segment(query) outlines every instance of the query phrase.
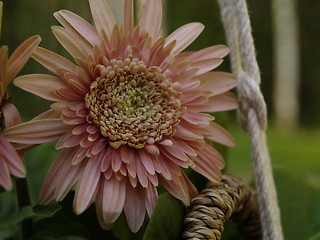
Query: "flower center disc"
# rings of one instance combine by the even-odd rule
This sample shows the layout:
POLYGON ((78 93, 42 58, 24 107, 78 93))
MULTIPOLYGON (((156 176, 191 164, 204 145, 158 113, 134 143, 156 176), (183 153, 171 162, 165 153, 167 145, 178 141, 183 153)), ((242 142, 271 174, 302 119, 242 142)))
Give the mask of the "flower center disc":
POLYGON ((86 94, 85 99, 86 105, 89 110, 89 114, 88 121, 96 124, 100 129, 101 134, 105 137, 109 139, 109 143, 112 147, 117 148, 126 144, 131 147, 139 148, 143 148, 146 143, 151 144, 166 137, 172 136, 175 132, 173 126, 179 123, 179 117, 182 115, 181 110, 181 103, 179 99, 181 93, 173 89, 171 79, 166 77, 158 67, 151 67, 147 68, 143 62, 130 56, 124 60, 118 59, 114 59, 110 61, 107 67, 103 65, 97 65, 96 68, 100 74, 92 83, 90 87, 90 92, 86 94))

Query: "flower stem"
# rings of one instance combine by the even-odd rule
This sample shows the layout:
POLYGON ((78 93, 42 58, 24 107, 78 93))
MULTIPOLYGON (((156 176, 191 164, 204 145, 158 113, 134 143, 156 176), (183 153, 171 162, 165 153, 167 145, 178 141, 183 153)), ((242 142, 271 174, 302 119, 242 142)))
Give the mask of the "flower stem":
MULTIPOLYGON (((15 181, 16 185, 17 195, 19 209, 20 211, 23 207, 31 205, 31 204, 28 185, 27 180, 26 178, 16 178, 15 181)), ((28 239, 33 235, 33 222, 32 218, 30 218, 23 220, 21 224, 22 238, 25 239, 23 240, 28 239)))

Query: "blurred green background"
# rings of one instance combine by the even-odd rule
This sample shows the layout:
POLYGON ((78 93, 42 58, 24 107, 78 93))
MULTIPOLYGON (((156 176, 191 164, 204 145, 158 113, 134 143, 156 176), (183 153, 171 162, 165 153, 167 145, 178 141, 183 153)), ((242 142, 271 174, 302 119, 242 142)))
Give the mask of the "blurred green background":
MULTIPOLYGON (((319 47, 320 37, 320 1, 308 0, 297 0, 297 8, 296 17, 299 21, 299 30, 298 35, 300 55, 300 66, 298 94, 299 106, 298 125, 294 128, 289 130, 277 128, 274 123, 273 87, 275 82, 274 75, 274 54, 272 14, 271 0, 247 0, 256 47, 257 57, 261 72, 262 82, 261 87, 267 104, 270 123, 267 134, 270 152, 275 173, 282 214, 282 220, 287 239, 307 239, 320 231, 320 224, 316 223, 310 227, 309 220, 315 221, 311 210, 306 210, 306 204, 320 209, 319 191, 320 185, 320 113, 319 109, 320 99, 320 51, 319 47), (299 228, 300 235, 289 229, 299 228), (288 207, 290 200, 294 206, 288 207), (281 177, 284 171, 287 177, 281 177), (294 212, 293 208, 302 209, 294 212), (285 184, 287 180, 291 183, 285 184)), ((1 45, 8 45, 11 52, 25 39, 36 34, 42 37, 41 46, 60 53, 65 56, 69 57, 65 50, 58 43, 51 32, 50 26, 59 24, 51 14, 61 9, 67 9, 77 13, 89 21, 91 21, 87 0, 47 0, 43 1, 31 0, 4 0, 4 9, 1 39, 1 45)), ((165 32, 169 33, 178 27, 192 21, 204 23, 206 28, 199 38, 190 46, 189 50, 195 50, 217 44, 225 44, 225 36, 220 19, 218 4, 215 0, 166 0, 165 32)), ((226 172, 252 179, 252 170, 250 156, 250 149, 247 136, 241 129, 237 121, 235 113, 231 113, 225 127, 236 137, 237 147, 228 151, 226 172)), ((28 120, 47 109, 51 103, 11 86, 10 93, 13 97, 13 102, 20 110, 24 120, 28 120)), ((54 150, 54 145, 50 144, 33 150, 27 153, 26 160, 29 173, 41 173, 40 178, 43 178, 51 162, 56 154, 54 150)), ((44 68, 32 60, 22 69, 21 74, 47 72, 44 68)), ((30 180, 33 186, 34 196, 38 195, 40 185, 36 178, 30 176, 30 180)), ((228 58, 218 70, 230 71, 228 58)))

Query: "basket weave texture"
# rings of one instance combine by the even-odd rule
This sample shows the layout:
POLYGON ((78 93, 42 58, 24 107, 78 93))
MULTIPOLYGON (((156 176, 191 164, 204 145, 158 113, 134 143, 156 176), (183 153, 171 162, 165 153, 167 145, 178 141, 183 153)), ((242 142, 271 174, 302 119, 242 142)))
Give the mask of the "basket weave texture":
POLYGON ((221 240, 225 222, 230 218, 238 227, 240 232, 249 240, 259 240, 262 238, 261 233, 261 229, 258 210, 258 205, 255 191, 252 190, 248 182, 241 178, 229 175, 224 175, 220 183, 214 183, 202 191, 199 196, 193 199, 191 205, 191 211, 186 216, 184 221, 185 229, 182 236, 183 239, 194 240, 198 239, 213 240, 221 240))

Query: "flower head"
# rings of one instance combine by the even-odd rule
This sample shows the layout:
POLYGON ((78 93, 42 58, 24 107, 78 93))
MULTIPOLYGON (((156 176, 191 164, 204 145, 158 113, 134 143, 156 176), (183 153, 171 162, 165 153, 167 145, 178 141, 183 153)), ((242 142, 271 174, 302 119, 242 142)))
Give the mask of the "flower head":
POLYGON ((14 105, 10 103, 10 98, 7 97, 7 88, 9 84, 15 77, 31 55, 32 52, 39 43, 40 39, 37 35, 28 39, 19 46, 14 52, 8 60, 8 50, 7 46, 2 46, 0 49, 0 147, 0 185, 9 191, 12 187, 12 182, 10 177, 10 173, 17 177, 24 177, 26 173, 21 157, 23 153, 17 153, 15 149, 2 133, 3 130, 20 123, 21 121, 19 112, 14 105))
POLYGON ((190 167, 213 181, 219 180, 224 163, 223 159, 210 143, 214 141, 231 146, 235 145, 232 138, 222 127, 212 122, 213 117, 206 113, 234 109, 237 105, 232 94, 227 92, 236 85, 235 79, 231 74, 220 72, 209 72, 220 64, 229 50, 222 45, 210 47, 196 52, 180 53, 196 39, 203 29, 203 25, 199 23, 192 23, 182 26, 166 38, 159 37, 162 14, 161 0, 153 0, 145 1, 138 23, 134 27, 133 0, 124 0, 124 25, 117 25, 106 0, 89 0, 95 28, 73 12, 63 10, 53 14, 64 27, 53 27, 53 32, 58 40, 74 58, 74 63, 48 50, 38 47, 32 57, 56 75, 52 76, 40 74, 22 76, 15 81, 16 85, 43 98, 54 101, 53 108, 33 121, 6 130, 6 136, 16 143, 25 143, 27 134, 29 143, 37 144, 58 139, 56 148, 62 150, 50 169, 44 183, 40 199, 41 203, 46 204, 53 200, 61 201, 75 184, 74 211, 80 215, 92 202, 96 203, 97 216, 102 227, 109 228, 124 210, 131 231, 137 231, 143 222, 146 209, 150 216, 158 196, 156 188, 160 182, 171 194, 189 205, 190 198, 196 194, 196 189, 181 169, 190 167))

